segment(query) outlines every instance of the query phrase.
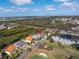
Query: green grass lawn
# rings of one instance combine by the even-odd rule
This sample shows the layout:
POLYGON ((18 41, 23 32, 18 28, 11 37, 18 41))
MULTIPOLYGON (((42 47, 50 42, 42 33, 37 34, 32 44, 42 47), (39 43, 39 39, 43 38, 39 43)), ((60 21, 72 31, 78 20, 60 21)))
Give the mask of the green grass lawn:
POLYGON ((57 43, 53 42, 55 43, 52 42, 51 44, 49 40, 47 40, 46 43, 50 49, 51 47, 55 48, 51 50, 51 55, 54 56, 55 59, 68 59, 68 57, 73 56, 73 58, 71 59, 79 59, 79 50, 74 49, 69 46, 65 46, 64 44, 64 47, 60 47, 57 43))
POLYGON ((41 56, 35 55, 37 56, 33 56, 32 59, 48 59, 48 58, 41 56))
POLYGON ((22 32, 18 33, 8 36, 1 38, 0 39, 0 48, 4 47, 5 44, 10 44, 18 40, 18 38, 22 39, 20 38, 25 38, 27 34, 28 35, 35 33, 35 29, 29 29, 29 30, 22 32))
POLYGON ((0 53, 2 53, 2 49, 0 49, 0 53))
POLYGON ((21 27, 21 28, 10 29, 9 31, 8 29, 2 30, 2 31, 0 31, 0 34, 4 35, 4 36, 10 36, 10 35, 13 35, 18 33, 26 32, 26 31, 30 33, 31 32, 34 30, 34 29, 31 28, 24 28, 24 27, 21 27), (29 32, 30 31, 30 32, 29 32))

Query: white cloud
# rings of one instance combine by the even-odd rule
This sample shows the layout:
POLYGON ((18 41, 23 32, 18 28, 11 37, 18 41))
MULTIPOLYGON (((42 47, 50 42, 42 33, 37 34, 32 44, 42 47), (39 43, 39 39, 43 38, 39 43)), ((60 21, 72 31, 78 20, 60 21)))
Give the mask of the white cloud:
POLYGON ((26 12, 27 10, 27 8, 23 7, 25 8, 21 7, 15 8, 10 7, 12 8, 6 8, 0 7, 0 12, 26 12))
POLYGON ((73 3, 71 2, 65 2, 60 5, 63 6, 65 7, 65 6, 69 7, 73 6, 73 3))
POLYGON ((32 11, 39 11, 41 10, 37 8, 33 8, 35 9, 32 9, 32 11))
POLYGON ((10 9, 8 8, 7 10, 6 8, 1 11, 2 12, 18 12, 18 10, 10 9))
POLYGON ((12 2, 17 5, 21 5, 30 4, 32 3, 32 0, 10 0, 10 2, 12 2))
POLYGON ((61 4, 61 6, 63 9, 65 8, 69 9, 67 8, 71 8, 73 10, 79 9, 79 4, 75 2, 65 2, 61 4))
POLYGON ((2 6, 1 8, 0 6, 0 10, 3 10, 2 6))
POLYGON ((0 7, 0 12, 4 12, 6 10, 8 10, 2 7, 0 7))
POLYGON ((14 10, 10 9, 4 9, 3 12, 14 12, 14 10))
POLYGON ((48 5, 45 7, 47 11, 51 11, 55 10, 55 9, 53 5, 48 5))
POLYGON ((76 2, 71 0, 53 0, 57 2, 62 2, 60 5, 61 8, 66 9, 70 9, 75 10, 79 9, 79 3, 76 2))
POLYGON ((16 8, 17 11, 22 12, 26 12, 27 10, 27 8, 23 8, 19 7, 21 8, 16 8))
POLYGON ((59 2, 63 2, 72 1, 70 0, 55 0, 54 1, 59 2))

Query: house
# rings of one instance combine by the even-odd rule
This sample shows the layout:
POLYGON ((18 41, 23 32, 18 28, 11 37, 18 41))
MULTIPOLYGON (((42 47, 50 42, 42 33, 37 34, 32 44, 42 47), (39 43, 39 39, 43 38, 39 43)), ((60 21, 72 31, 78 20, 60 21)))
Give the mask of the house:
POLYGON ((5 24, 1 24, 0 26, 0 30, 5 29, 6 28, 5 24))
POLYGON ((16 42, 14 45, 21 50, 26 50, 28 47, 26 43, 26 41, 25 43, 22 39, 21 41, 16 42))
POLYGON ((37 34, 33 35, 33 39, 37 41, 38 41, 41 40, 39 41, 47 39, 47 36, 44 30, 40 29, 38 29, 37 28, 36 33, 37 34))
POLYGON ((44 34, 44 30, 40 29, 37 29, 36 32, 36 37, 41 38, 43 37, 45 33, 44 34))
POLYGON ((30 35, 26 37, 24 41, 28 43, 32 43, 33 42, 33 38, 32 35, 30 35))
POLYGON ((12 56, 12 54, 15 54, 17 50, 16 46, 14 45, 10 45, 5 48, 5 53, 10 56, 12 56))
POLYGON ((33 34, 33 39, 38 40, 39 40, 41 36, 36 34, 34 36, 33 34))
POLYGON ((37 35, 43 37, 44 35, 44 30, 40 29, 37 29, 36 32, 37 35))
POLYGON ((19 27, 18 26, 18 24, 14 23, 11 23, 7 24, 7 29, 11 29, 19 27))
POLYGON ((0 52, 0 59, 2 59, 2 54, 0 52))

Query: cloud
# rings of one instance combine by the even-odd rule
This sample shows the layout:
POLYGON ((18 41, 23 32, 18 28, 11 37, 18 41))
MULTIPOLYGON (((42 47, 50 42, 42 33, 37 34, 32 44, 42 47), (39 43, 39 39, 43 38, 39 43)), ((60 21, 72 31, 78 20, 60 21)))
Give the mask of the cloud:
POLYGON ((73 3, 71 2, 65 2, 60 5, 65 8, 66 7, 73 7, 73 3))
POLYGON ((27 8, 23 8, 20 7, 15 9, 18 11, 21 12, 26 12, 27 10, 27 8))
POLYGON ((2 6, 1 8, 0 6, 0 10, 3 10, 2 6))
POLYGON ((10 0, 10 2, 15 3, 13 4, 20 5, 31 4, 32 2, 32 0, 10 0))
POLYGON ((11 8, 13 7, 9 8, 6 8, 0 7, 0 12, 26 12, 28 9, 24 7, 25 8, 20 7, 16 8, 11 8))
POLYGON ((53 5, 48 5, 45 7, 47 11, 51 11, 55 10, 55 9, 53 5))
POLYGON ((61 2, 60 6, 58 6, 64 9, 70 9, 75 10, 79 9, 79 3, 75 2, 77 1, 69 0, 55 0, 53 1, 60 2, 61 2))
POLYGON ((19 12, 16 10, 12 9, 8 9, 4 8, 6 9, 1 10, 1 12, 19 12))
POLYGON ((66 7, 68 9, 69 8, 73 10, 79 9, 79 4, 75 2, 65 2, 61 4, 61 8, 65 9, 66 7))
POLYGON ((37 8, 36 8, 32 9, 32 11, 36 11, 34 12, 39 11, 41 10, 37 8))
POLYGON ((3 12, 14 12, 14 10, 10 9, 4 9, 3 12))
POLYGON ((63 2, 72 1, 70 0, 55 0, 54 1, 59 2, 63 2))

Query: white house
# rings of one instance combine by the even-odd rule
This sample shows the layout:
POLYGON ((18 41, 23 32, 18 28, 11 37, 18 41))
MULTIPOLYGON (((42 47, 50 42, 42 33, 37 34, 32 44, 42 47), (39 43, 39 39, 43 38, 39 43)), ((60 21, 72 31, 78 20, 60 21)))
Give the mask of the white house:
POLYGON ((0 59, 2 59, 2 54, 0 54, 0 59))
POLYGON ((33 38, 32 35, 30 35, 26 37, 24 41, 27 43, 32 43, 33 42, 33 38))
POLYGON ((0 29, 5 29, 6 27, 3 23, 1 26, 0 24, 0 29))

